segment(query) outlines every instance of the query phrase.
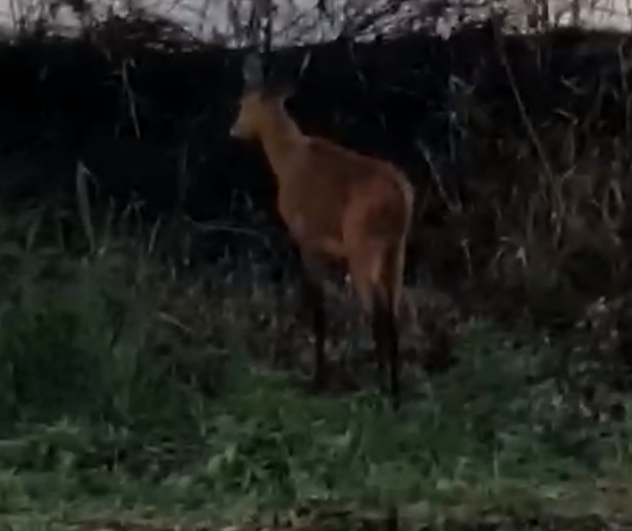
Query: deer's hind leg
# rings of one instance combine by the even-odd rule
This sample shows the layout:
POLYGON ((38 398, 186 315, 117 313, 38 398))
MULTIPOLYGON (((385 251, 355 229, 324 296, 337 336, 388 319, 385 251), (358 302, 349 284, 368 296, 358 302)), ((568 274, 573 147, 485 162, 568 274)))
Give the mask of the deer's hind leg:
POLYGON ((375 296, 378 288, 379 272, 381 268, 381 245, 375 242, 355 246, 349 258, 348 264, 351 281, 363 311, 371 327, 374 345, 374 351, 377 367, 378 382, 382 391, 386 391, 386 367, 383 353, 379 319, 382 314, 377 306, 380 304, 381 298, 375 296))
POLYGON ((381 264, 379 287, 374 293, 375 300, 374 313, 374 330, 380 344, 377 348, 383 351, 381 355, 388 360, 389 368, 389 389, 394 409, 399 408, 401 395, 400 384, 400 351, 399 308, 402 288, 404 268, 404 241, 387 248, 381 264))
POLYGON ((393 249, 384 242, 377 240, 364 242, 356 247, 349 260, 349 271, 358 297, 371 326, 380 387, 384 391, 388 389, 394 409, 398 408, 400 403, 399 344, 399 337, 397 309, 401 287, 401 271, 403 267, 403 251, 398 248, 393 249), (388 384, 386 372, 387 362, 389 371, 388 384))
POLYGON ((311 314, 311 324, 315 342, 314 347, 314 357, 312 386, 315 391, 321 391, 324 385, 326 376, 325 348, 326 324, 326 316, 323 283, 323 273, 321 264, 310 254, 305 251, 301 251, 303 267, 301 278, 301 297, 311 314))

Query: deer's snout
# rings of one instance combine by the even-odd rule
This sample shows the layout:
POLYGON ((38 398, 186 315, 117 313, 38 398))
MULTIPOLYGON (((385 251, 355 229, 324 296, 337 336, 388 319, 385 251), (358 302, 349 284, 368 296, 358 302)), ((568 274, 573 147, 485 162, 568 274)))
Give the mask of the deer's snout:
POLYGON ((236 120, 230 129, 229 134, 231 138, 239 139, 243 139, 248 137, 248 129, 245 125, 241 120, 236 120))

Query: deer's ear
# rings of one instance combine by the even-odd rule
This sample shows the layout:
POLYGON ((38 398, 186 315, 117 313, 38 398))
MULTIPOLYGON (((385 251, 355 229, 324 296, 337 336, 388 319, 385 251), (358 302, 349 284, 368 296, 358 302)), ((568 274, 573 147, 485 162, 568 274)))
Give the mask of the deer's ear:
POLYGON ((245 86, 248 89, 260 88, 263 84, 264 79, 262 66, 260 58, 257 53, 252 53, 245 57, 243 68, 243 74, 245 86))

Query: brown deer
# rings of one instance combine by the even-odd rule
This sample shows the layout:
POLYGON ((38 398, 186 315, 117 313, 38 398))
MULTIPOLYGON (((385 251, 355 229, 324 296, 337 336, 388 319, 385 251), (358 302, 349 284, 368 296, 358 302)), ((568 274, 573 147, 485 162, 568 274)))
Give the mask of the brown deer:
POLYGON ((286 89, 273 88, 265 83, 261 64, 258 56, 250 55, 244 63, 244 93, 241 98, 239 112, 229 134, 234 138, 259 141, 276 178, 278 211, 299 250, 304 269, 303 297, 312 312, 312 323, 315 341, 313 386, 319 390, 324 382, 326 322, 323 291, 324 265, 335 264, 345 267, 363 309, 370 321, 381 390, 386 388, 386 360, 389 366, 389 390, 393 408, 400 406, 400 388, 398 310, 402 289, 406 245, 414 204, 414 190, 402 172, 389 162, 356 153, 326 139, 304 134, 283 106, 292 92, 286 89))

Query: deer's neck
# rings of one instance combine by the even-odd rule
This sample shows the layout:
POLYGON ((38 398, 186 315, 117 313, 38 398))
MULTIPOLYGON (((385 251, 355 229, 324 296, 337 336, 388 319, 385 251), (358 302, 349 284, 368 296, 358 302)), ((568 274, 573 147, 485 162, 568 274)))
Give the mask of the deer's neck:
POLYGON ((291 177, 291 168, 296 150, 300 148, 305 142, 305 138, 296 124, 283 108, 279 105, 278 107, 271 108, 264 124, 262 124, 260 137, 264 151, 273 170, 276 176, 279 186, 285 181, 291 177))

